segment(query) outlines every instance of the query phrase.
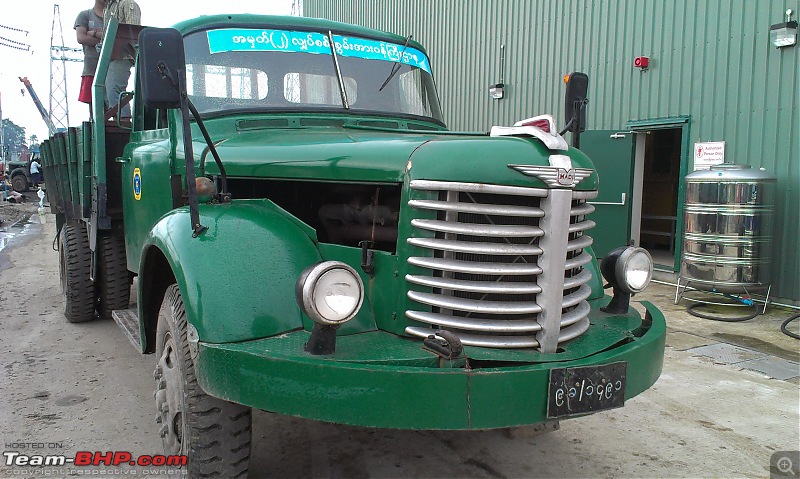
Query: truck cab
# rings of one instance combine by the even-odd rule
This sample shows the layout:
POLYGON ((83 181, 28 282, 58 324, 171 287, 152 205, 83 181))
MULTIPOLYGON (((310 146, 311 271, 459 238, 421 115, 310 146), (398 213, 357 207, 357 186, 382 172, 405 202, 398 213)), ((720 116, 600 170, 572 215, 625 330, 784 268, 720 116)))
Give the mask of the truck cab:
MULTIPOLYGON (((30 162, 33 160, 9 160, 3 167, 4 170, 3 179, 9 183, 13 190, 22 193, 28 191, 32 185, 30 169, 30 162)), ((38 157, 34 157, 37 161, 41 161, 38 157)))
MULTIPOLYGON (((90 307, 115 318, 141 353, 154 354, 157 421, 167 454, 189 454, 189 470, 231 476, 247 469, 251 408, 343 424, 410 429, 486 429, 550 423, 618 406, 650 387, 661 373, 666 328, 663 313, 646 301, 644 317, 628 305, 630 296, 646 287, 653 269, 646 251, 623 245, 599 264, 591 248, 592 203, 600 184, 590 159, 562 137, 553 116, 539 116, 483 132, 448 131, 438 100, 432 69, 423 45, 406 37, 320 19, 221 14, 186 21, 170 29, 143 28, 136 38, 137 56, 131 130, 99 122, 44 142, 45 171, 58 178, 57 199, 50 201, 62 231, 62 272, 67 318, 87 320, 90 307), (135 276, 138 302, 129 309, 124 293, 135 276), (84 268, 73 256, 76 248, 90 260, 84 268), (603 277, 613 288, 613 298, 604 294, 603 277), (209 468, 210 453, 223 459, 209 468), (86 278, 98 286, 89 293, 86 278)), ((101 55, 99 73, 110 55, 101 55)))

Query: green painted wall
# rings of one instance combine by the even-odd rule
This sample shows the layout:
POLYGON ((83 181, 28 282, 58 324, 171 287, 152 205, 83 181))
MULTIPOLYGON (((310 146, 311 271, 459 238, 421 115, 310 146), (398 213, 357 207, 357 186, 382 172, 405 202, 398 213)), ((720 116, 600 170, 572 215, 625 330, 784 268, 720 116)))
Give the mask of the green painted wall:
POLYGON ((769 26, 785 20, 785 9, 800 10, 799 0, 475 0, 468 2, 452 0, 305 0, 303 15, 354 23, 412 37, 427 47, 440 93, 446 121, 451 129, 487 130, 493 125, 510 125, 516 120, 543 113, 553 113, 559 123, 563 123, 563 75, 572 71, 584 71, 590 76, 590 101, 587 117, 588 129, 620 129, 629 121, 681 115, 690 115, 690 146, 699 141, 726 141, 726 160, 764 168, 778 176, 777 190, 773 291, 777 296, 800 302, 800 122, 797 115, 800 104, 800 45, 777 49, 769 43, 769 26), (507 97, 499 101, 488 98, 488 85, 502 81, 507 84, 507 97), (650 56, 650 70, 642 72, 632 66, 635 56, 650 56), (501 66, 501 45, 505 45, 503 70, 501 66))

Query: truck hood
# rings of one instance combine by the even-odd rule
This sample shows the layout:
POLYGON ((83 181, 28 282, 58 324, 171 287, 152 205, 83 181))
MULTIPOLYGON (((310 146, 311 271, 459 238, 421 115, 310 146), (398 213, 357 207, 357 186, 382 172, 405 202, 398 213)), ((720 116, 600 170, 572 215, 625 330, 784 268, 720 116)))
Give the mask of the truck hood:
MULTIPOLYGON (((240 133, 224 139, 216 147, 229 177, 289 178, 391 183, 401 182, 406 162, 415 149, 435 137, 428 135, 411 133, 407 134, 353 130, 341 128, 309 128, 305 129, 269 129, 240 133)), ((210 172, 217 172, 212 156, 206 157, 206 169, 210 172)), ((205 148, 205 144, 195 141, 195 154, 205 148)))
MULTIPOLYGON (((478 134, 462 134, 330 127, 296 129, 268 129, 237 133, 221 140, 216 138, 218 152, 229 177, 253 177, 352 182, 401 183, 406 177, 450 181, 487 182, 524 186, 546 186, 538 180, 513 169, 508 165, 549 166, 549 155, 569 155, 575 168, 593 168, 587 157, 577 150, 571 149, 567 152, 549 150, 537 140, 529 137, 494 137, 478 134)), ((578 189, 596 189, 596 173, 581 183, 578 189)), ((207 153, 205 161, 206 172, 213 174, 218 172, 212 156, 207 153)), ((206 148, 205 143, 194 141, 195 155, 199 156, 206 148)))

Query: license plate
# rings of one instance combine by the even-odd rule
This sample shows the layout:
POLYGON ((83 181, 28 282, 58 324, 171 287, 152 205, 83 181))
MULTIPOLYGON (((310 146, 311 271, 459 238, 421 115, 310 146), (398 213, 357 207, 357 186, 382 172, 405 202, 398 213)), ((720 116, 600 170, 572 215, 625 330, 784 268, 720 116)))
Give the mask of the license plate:
POLYGON ((627 362, 618 362, 604 365, 554 369, 550 371, 547 418, 557 418, 583 414, 624 406, 627 362))

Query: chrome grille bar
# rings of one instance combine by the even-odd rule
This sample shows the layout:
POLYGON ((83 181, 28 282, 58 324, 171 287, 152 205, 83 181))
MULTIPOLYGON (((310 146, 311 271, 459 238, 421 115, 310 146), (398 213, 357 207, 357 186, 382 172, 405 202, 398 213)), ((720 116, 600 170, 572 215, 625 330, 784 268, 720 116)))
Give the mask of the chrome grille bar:
POLYGON ((566 295, 563 297, 562 308, 568 308, 577 305, 581 303, 588 298, 591 294, 591 288, 586 285, 582 285, 575 291, 566 295))
POLYGON ((588 236, 584 236, 582 235, 575 239, 568 242, 567 251, 568 253, 584 249, 590 246, 593 242, 592 238, 588 236))
POLYGON ((562 314, 561 322, 560 325, 562 329, 568 326, 576 323, 587 317, 591 309, 587 302, 582 302, 575 308, 569 311, 562 314))
MULTIPOLYGON (((467 292, 485 293, 494 294, 535 294, 541 292, 541 288, 535 283, 509 282, 496 282, 478 281, 458 280, 450 278, 445 278, 428 276, 410 275, 406 275, 406 281, 416 284, 429 287, 467 292)), ((587 283, 592 274, 588 274, 587 283)))
POLYGON ((542 272, 541 268, 534 264, 523 264, 489 263, 462 261, 460 260, 452 260, 444 258, 410 257, 407 262, 413 265, 438 270, 485 275, 537 275, 542 272))
POLYGON ((421 200, 410 200, 408 203, 411 208, 443 211, 453 211, 469 213, 493 215, 512 216, 543 217, 544 213, 541 209, 522 206, 504 205, 494 205, 467 203, 456 202, 452 203, 443 201, 421 200))
POLYGON ((595 211, 595 206, 589 203, 581 203, 581 204, 573 206, 571 209, 570 215, 574 217, 575 216, 585 216, 595 211))
POLYGON ((574 276, 565 279, 564 286, 565 290, 577 287, 584 284, 589 282, 592 278, 592 274, 587 270, 582 270, 581 272, 574 276))
POLYGON ((503 195, 515 195, 533 197, 546 197, 549 190, 524 187, 520 187, 488 184, 449 182, 422 180, 411 180, 410 187, 415 190, 430 191, 447 191, 496 194, 503 195))
MULTIPOLYGON (((538 341, 532 336, 513 336, 507 335, 497 336, 474 334, 459 331, 457 334, 463 345, 482 347, 512 349, 531 348, 535 348, 539 346, 538 341)), ((408 326, 405 331, 408 335, 425 338, 436 333, 435 329, 408 326)))
POLYGON ((582 200, 584 201, 589 199, 593 199, 597 197, 599 193, 597 190, 591 190, 589 191, 574 191, 572 196, 574 200, 582 200))
POLYGON ((584 221, 570 225, 568 231, 570 233, 581 232, 592 228, 595 226, 595 222, 591 220, 584 220, 584 221))
POLYGON ((408 291, 408 297, 417 302, 443 308, 466 312, 495 314, 502 315, 515 315, 538 313, 542 311, 542 308, 534 302, 509 302, 487 301, 467 299, 451 296, 413 291, 408 291))
POLYGON ((503 320, 477 320, 470 318, 443 315, 441 314, 415 311, 409 311, 407 316, 418 321, 451 328, 499 333, 529 333, 538 331, 542 328, 534 319, 513 321, 503 320))
POLYGON ((543 252, 538 246, 526 245, 470 242, 432 238, 409 238, 407 243, 417 246, 434 250, 438 250, 489 255, 538 255, 543 252))
POLYGON ((544 231, 539 228, 514 225, 505 225, 501 226, 489 225, 479 225, 435 220, 413 219, 412 226, 425 230, 466 235, 500 237, 538 237, 544 235, 544 231))
POLYGON ((579 336, 588 330, 590 323, 588 317, 584 317, 578 322, 566 328, 561 330, 561 333, 559 337, 559 342, 564 342, 575 338, 579 336))
POLYGON ((592 258, 589 254, 585 252, 581 252, 579 255, 566 261, 565 266, 565 270, 568 270, 580 267, 591 262, 592 258))

